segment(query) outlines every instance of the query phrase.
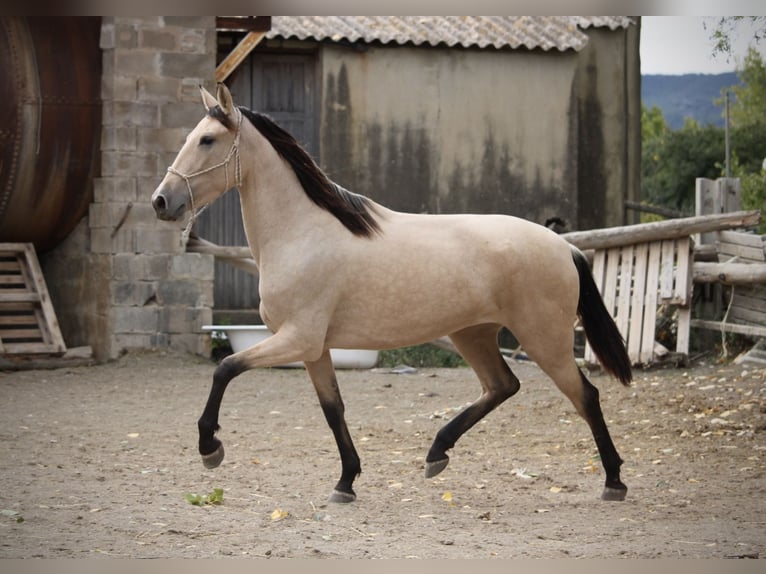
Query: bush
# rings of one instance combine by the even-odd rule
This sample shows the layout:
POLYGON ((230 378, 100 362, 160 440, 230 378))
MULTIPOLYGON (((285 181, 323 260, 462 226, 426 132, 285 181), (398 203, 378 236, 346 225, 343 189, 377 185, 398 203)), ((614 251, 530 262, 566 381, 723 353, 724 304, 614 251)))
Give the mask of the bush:
POLYGON ((413 346, 390 350, 380 351, 378 362, 378 367, 391 368, 403 364, 413 367, 422 368, 450 368, 466 366, 465 361, 459 356, 453 353, 430 344, 413 346))

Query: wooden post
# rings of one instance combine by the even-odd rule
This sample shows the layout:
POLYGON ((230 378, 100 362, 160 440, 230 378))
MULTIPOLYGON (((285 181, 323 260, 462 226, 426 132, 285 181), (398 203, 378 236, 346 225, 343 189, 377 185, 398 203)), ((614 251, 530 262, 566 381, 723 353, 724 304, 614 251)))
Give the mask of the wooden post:
MULTIPOLYGON (((695 184, 695 216, 715 215, 735 212, 742 209, 741 188, 741 182, 739 178, 721 178, 714 180, 703 178, 697 178, 695 184)), ((714 243, 717 239, 717 234, 712 231, 704 233, 696 234, 695 243, 699 245, 714 243)))

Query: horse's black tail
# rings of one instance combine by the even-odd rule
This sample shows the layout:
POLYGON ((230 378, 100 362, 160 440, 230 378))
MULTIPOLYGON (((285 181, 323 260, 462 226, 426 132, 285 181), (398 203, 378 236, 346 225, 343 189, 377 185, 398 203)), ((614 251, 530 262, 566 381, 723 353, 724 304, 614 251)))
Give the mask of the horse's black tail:
POLYGON ((632 380, 631 362, 626 349, 625 342, 614 321, 605 306, 591 273, 588 261, 582 252, 573 247, 573 259, 579 275, 580 291, 577 311, 584 329, 588 341, 595 354, 605 369, 627 386, 632 380))

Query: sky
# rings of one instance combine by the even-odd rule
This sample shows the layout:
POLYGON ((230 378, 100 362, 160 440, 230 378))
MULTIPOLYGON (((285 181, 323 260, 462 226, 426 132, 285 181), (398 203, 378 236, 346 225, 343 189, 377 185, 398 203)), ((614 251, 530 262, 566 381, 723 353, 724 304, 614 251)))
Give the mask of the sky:
POLYGON ((750 24, 741 24, 732 38, 732 56, 728 58, 724 55, 712 56, 715 43, 711 37, 718 21, 718 17, 682 16, 643 16, 640 46, 641 66, 642 74, 663 74, 674 75, 690 73, 715 74, 736 71, 738 65, 741 66, 749 44, 753 44, 766 59, 766 40, 761 40, 760 44, 755 44, 750 24))

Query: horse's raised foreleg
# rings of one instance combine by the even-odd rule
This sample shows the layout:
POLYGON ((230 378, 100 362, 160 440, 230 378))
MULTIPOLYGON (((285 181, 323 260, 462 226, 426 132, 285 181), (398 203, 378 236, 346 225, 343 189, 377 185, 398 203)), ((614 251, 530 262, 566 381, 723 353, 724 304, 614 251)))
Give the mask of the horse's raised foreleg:
POLYGON ((434 441, 426 457, 425 476, 429 478, 437 475, 447 466, 449 459, 446 451, 452 448, 460 437, 492 410, 519 390, 520 384, 499 351, 497 340, 499 325, 485 324, 467 328, 449 335, 451 339, 460 353, 476 372, 482 386, 482 393, 479 399, 464 410, 438 431, 434 441))
POLYGON ((224 457, 224 450, 221 441, 214 436, 219 427, 218 421, 221 403, 226 389, 230 381, 240 374, 253 368, 278 365, 302 360, 317 353, 306 345, 304 340, 290 337, 287 331, 280 331, 257 345, 224 358, 214 372, 212 387, 203 412, 198 421, 199 439, 199 450, 205 467, 214 468, 220 465, 224 457))
POLYGON ((341 459, 342 469, 342 474, 330 497, 331 502, 349 503, 355 500, 356 496, 352 487, 354 479, 361 473, 360 460, 354 446, 344 418, 344 408, 329 350, 324 352, 318 361, 305 363, 307 370, 316 390, 318 398, 328 424, 334 435, 341 459))

